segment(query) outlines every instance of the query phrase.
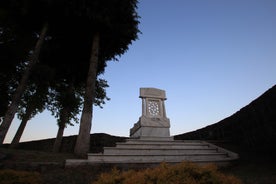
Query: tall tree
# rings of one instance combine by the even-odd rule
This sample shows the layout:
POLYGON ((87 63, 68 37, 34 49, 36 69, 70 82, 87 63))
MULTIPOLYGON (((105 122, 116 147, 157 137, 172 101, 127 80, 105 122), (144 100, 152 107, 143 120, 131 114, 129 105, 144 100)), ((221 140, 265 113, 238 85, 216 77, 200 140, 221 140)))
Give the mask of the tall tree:
MULTIPOLYGON (((77 116, 80 112, 80 108, 83 104, 83 89, 77 89, 73 87, 73 81, 72 81, 67 85, 68 84, 61 85, 59 84, 55 90, 54 95, 54 99, 52 99, 52 106, 51 110, 57 119, 58 125, 58 130, 56 138, 53 147, 53 152, 59 152, 61 147, 63 135, 65 128, 69 125, 73 126, 74 124, 72 120, 76 123, 80 122, 79 121, 77 117, 77 116)), ((106 100, 110 100, 106 95, 106 90, 104 89, 108 87, 107 81, 106 81, 102 79, 98 79, 96 82, 96 97, 94 103, 95 106, 100 106, 98 107, 102 108, 103 103, 104 105, 106 100)))
POLYGON ((65 129, 67 125, 72 125, 71 120, 78 122, 78 120, 77 115, 78 115, 80 111, 80 107, 82 103, 82 98, 80 94, 75 90, 74 85, 74 81, 68 81, 68 83, 64 80, 63 82, 56 85, 54 90, 54 94, 53 98, 54 98, 51 108, 52 114, 54 114, 57 119, 58 125, 58 131, 53 147, 53 151, 55 152, 59 152, 62 141, 64 130, 65 129))
MULTIPOLYGON (((15 0, 11 1, 1 1, 0 5, 0 18, 2 25, 0 23, 0 29, 8 30, 12 30, 13 38, 20 38, 20 43, 24 43, 25 47, 30 44, 30 35, 36 35, 37 39, 35 47, 29 50, 30 57, 26 58, 25 54, 24 62, 28 63, 23 74, 16 90, 13 96, 5 115, 4 120, 0 127, 0 144, 3 143, 6 134, 10 126, 13 119, 18 106, 19 101, 26 87, 26 84, 32 70, 32 69, 38 61, 40 54, 42 46, 45 40, 50 38, 46 36, 48 31, 49 24, 58 24, 54 22, 59 20, 60 13, 59 8, 62 8, 61 3, 63 0, 56 1, 54 0, 39 0, 35 1, 29 0, 15 0), (25 42, 21 41, 25 39, 25 42), (54 18, 57 17, 57 20, 54 18)), ((16 45, 16 51, 19 50, 17 44, 16 45)), ((10 61, 10 57, 7 58, 8 62, 10 61)))
POLYGON ((47 28, 48 30, 48 26, 49 25, 45 24, 42 29, 41 33, 31 57, 29 61, 28 66, 24 72, 24 73, 16 90, 12 98, 12 101, 8 108, 8 109, 5 115, 4 120, 0 126, 0 143, 3 143, 6 135, 11 124, 18 107, 20 99, 22 95, 27 84, 28 79, 30 75, 31 71, 34 66, 38 61, 38 57, 40 52, 41 47, 46 36, 47 28))
POLYGON ((31 77, 30 75, 30 78, 29 83, 20 101, 18 110, 17 114, 19 119, 21 119, 21 122, 17 131, 11 143, 11 147, 15 148, 16 147, 17 147, 21 138, 28 121, 38 113, 43 111, 46 107, 47 103, 49 81, 51 80, 52 76, 52 72, 50 68, 44 65, 39 64, 34 67, 31 77))
POLYGON ((89 68, 86 85, 85 92, 83 109, 82 111, 80 128, 79 133, 76 144, 75 151, 76 154, 82 156, 88 152, 90 147, 90 134, 92 117, 93 109, 93 104, 95 92, 95 88, 97 73, 98 64, 98 60, 100 37, 99 33, 97 33, 94 37, 93 41, 89 68))
POLYGON ((22 75, 22 71, 25 67, 24 61, 28 53, 33 45, 33 38, 24 31, 19 31, 19 25, 14 23, 15 22, 14 17, 19 17, 14 15, 15 13, 20 11, 13 6, 9 1, 0 1, 0 62, 1 60, 0 67, 0 116, 2 117, 4 116, 11 101, 11 97, 14 92, 22 75))
POLYGON ((8 27, 12 24, 16 25, 14 29, 16 33, 21 32, 34 33, 39 26, 41 29, 40 33, 38 34, 38 38, 36 42, 35 46, 30 54, 30 57, 26 61, 28 64, 22 76, 15 92, 12 97, 11 103, 9 105, 4 117, 4 120, 0 126, 0 145, 4 142, 5 137, 11 124, 18 107, 20 99, 25 90, 28 79, 31 73, 32 69, 38 61, 39 55, 48 30, 48 24, 44 17, 45 13, 48 8, 48 5, 46 9, 42 7, 51 1, 40 1, 42 2, 23 0, 15 0, 13 1, 8 1, 6 4, 4 3, 6 9, 4 9, 4 19, 1 15, 0 19, 3 19, 5 23, 4 26, 8 27), (43 8, 41 9, 45 11, 38 11, 39 8, 43 8))
POLYGON ((95 83, 97 75, 97 70, 99 65, 105 65, 106 61, 113 59, 123 54, 128 49, 128 45, 133 41, 137 39, 138 29, 138 16, 136 12, 136 8, 137 0, 122 0, 92 1, 84 0, 79 6, 79 14, 88 20, 87 29, 91 31, 92 46, 89 65, 89 69, 87 77, 83 110, 82 112, 79 133, 75 147, 74 154, 84 157, 89 150, 90 142, 90 132, 92 123, 93 107, 93 102, 95 98, 95 83))
MULTIPOLYGON (((74 125, 69 121, 73 120, 77 122, 77 118, 75 118, 80 111, 80 106, 83 105, 83 101, 85 84, 88 72, 90 43, 87 38, 87 33, 89 32, 81 30, 78 25, 83 25, 83 20, 72 17, 60 16, 62 24, 55 25, 54 32, 52 28, 51 40, 45 44, 41 57, 41 62, 45 62, 56 70, 56 74, 54 82, 51 86, 51 90, 53 95, 53 99, 50 107, 51 107, 50 111, 54 114, 58 121, 59 128, 54 146, 53 151, 57 152, 60 148, 61 143, 64 130, 67 125, 74 125), (63 31, 68 30, 70 31, 63 31)), ((96 98, 93 104, 100 106, 106 102, 104 101, 109 99, 106 95, 105 87, 108 87, 107 82, 102 79, 96 80, 96 98)), ((97 74, 98 75, 104 72, 104 65, 98 65, 97 74)))

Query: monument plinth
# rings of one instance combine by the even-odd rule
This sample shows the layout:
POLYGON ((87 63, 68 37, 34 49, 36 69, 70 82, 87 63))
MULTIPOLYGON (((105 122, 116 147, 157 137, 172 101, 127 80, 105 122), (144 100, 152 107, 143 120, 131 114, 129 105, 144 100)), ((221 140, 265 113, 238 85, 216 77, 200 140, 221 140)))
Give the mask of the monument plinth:
POLYGON ((167 139, 171 139, 170 136, 170 130, 169 132, 170 125, 170 121, 166 116, 165 105, 164 101, 166 100, 166 95, 164 90, 162 90, 154 88, 140 88, 140 96, 139 96, 142 100, 142 115, 139 119, 137 123, 134 124, 133 128, 130 129, 130 138, 138 138, 142 139, 144 138, 151 139, 160 138, 167 139))

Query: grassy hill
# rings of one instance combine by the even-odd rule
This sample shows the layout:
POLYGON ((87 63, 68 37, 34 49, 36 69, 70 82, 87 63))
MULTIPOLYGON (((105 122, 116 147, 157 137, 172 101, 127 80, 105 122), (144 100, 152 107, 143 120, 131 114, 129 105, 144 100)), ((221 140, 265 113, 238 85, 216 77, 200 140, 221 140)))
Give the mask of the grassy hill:
POLYGON ((237 112, 231 116, 224 119, 216 123, 200 129, 190 132, 178 135, 175 136, 175 139, 197 140, 209 140, 222 146, 227 147, 233 151, 240 152, 240 154, 244 152, 251 153, 257 155, 261 155, 265 157, 270 157, 271 159, 275 159, 276 151, 276 85, 275 85, 259 97, 246 106, 241 109, 237 112))
MULTIPOLYGON (((90 135, 90 152, 93 153, 103 152, 103 147, 108 147, 115 146, 116 142, 121 142, 125 141, 126 137, 122 137, 114 136, 108 134, 102 133, 96 133, 90 135)), ((33 141, 23 142, 19 143, 18 147, 16 148, 26 150, 44 151, 51 152, 54 144, 55 138, 50 138, 52 139, 46 139, 33 141)), ((73 153, 77 137, 76 135, 72 135, 74 136, 69 136, 63 137, 62 143, 61 147, 60 152, 65 153, 73 153)), ((6 144, 5 147, 9 147, 9 144, 6 144)))

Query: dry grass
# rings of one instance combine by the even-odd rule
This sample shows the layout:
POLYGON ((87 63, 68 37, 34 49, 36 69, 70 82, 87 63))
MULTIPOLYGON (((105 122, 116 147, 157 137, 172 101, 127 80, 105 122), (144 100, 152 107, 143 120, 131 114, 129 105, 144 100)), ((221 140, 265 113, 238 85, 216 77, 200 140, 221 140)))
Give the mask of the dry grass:
POLYGON ((275 184, 276 182, 276 165, 274 161, 268 160, 259 161, 257 157, 256 160, 250 161, 241 161, 231 167, 221 170, 225 173, 229 173, 241 179, 244 183, 245 184, 275 184))
MULTIPOLYGON (((32 171, 38 171, 41 175, 44 184, 49 184, 53 183, 58 184, 86 184, 96 180, 99 175, 103 172, 107 172, 113 168, 106 168, 108 167, 99 166, 95 167, 64 169, 64 162, 66 159, 75 158, 75 156, 71 153, 55 153, 38 151, 18 150, 16 149, 0 148, 0 169, 9 169, 32 171)), ((230 167, 221 169, 222 173, 231 174, 241 179, 244 184, 276 184, 276 165, 273 161, 268 158, 260 157, 257 156, 253 157, 246 157, 246 154, 241 156, 248 159, 242 159, 234 165, 230 167)))
POLYGON ((55 153, 51 152, 35 151, 26 150, 16 149, 0 148, 0 155, 1 153, 5 155, 6 155, 7 159, 5 159, 14 162, 63 162, 65 159, 74 158, 76 157, 71 153, 55 153))

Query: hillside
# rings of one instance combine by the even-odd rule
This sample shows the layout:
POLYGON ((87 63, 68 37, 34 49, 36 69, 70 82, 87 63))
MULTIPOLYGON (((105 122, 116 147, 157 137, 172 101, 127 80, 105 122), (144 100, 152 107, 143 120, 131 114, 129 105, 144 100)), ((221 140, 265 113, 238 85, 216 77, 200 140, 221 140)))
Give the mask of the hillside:
MULTIPOLYGON (((122 142, 127 138, 123 137, 113 136, 108 134, 102 133, 96 133, 90 135, 90 151, 91 153, 95 153, 102 152, 103 147, 114 146, 115 146, 116 142, 122 142)), ((21 142, 17 148, 19 149, 28 150, 42 151, 51 152, 54 144, 55 138, 38 140, 35 141, 21 142)), ((72 135, 74 136, 69 136, 63 137, 62 143, 61 147, 60 152, 67 153, 73 153, 75 144, 77 137, 76 135, 72 135)), ((9 147, 9 143, 4 146, 9 147)))
POLYGON ((224 119, 216 123, 200 129, 190 132, 178 135, 175 136, 175 139, 181 139, 192 140, 196 139, 203 140, 211 140, 214 142, 220 142, 229 143, 235 146, 235 149, 253 152, 257 154, 263 154, 269 156, 271 156, 276 153, 276 85, 275 85, 259 97, 246 106, 241 109, 237 112, 231 116, 224 119))

